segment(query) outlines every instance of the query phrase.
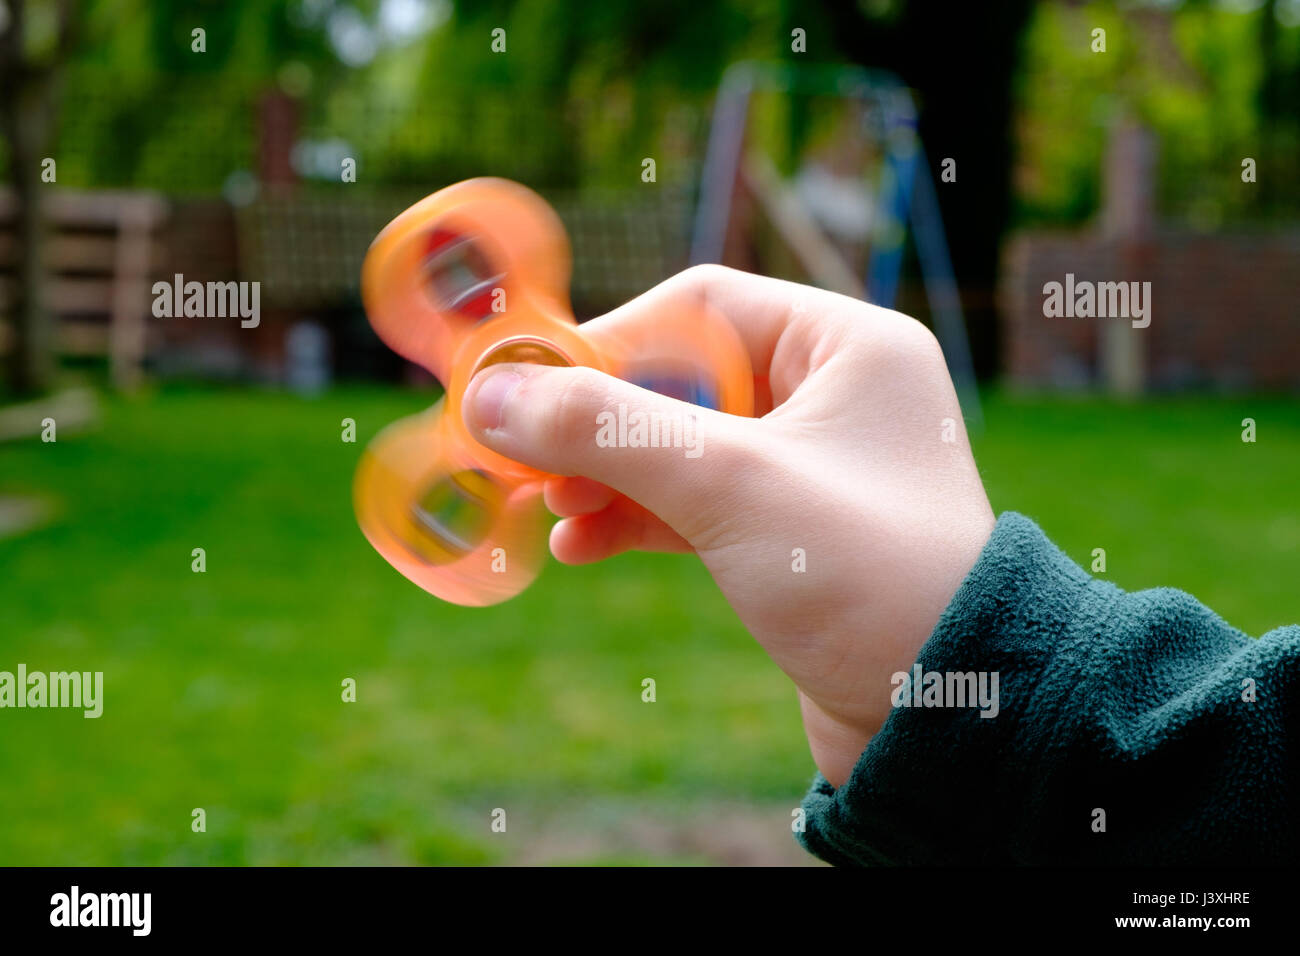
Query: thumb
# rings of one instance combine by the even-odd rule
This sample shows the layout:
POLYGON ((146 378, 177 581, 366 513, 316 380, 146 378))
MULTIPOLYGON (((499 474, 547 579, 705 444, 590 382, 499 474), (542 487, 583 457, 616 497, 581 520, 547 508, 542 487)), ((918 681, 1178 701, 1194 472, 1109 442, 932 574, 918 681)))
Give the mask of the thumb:
POLYGON ((750 447, 744 427, 748 420, 667 397, 587 367, 558 367, 529 364, 497 364, 477 374, 467 387, 462 403, 462 416, 471 434, 488 448, 531 467, 557 475, 582 475, 601 482, 643 505, 689 541, 713 524, 717 504, 731 496, 735 485, 750 471, 738 460, 750 447))

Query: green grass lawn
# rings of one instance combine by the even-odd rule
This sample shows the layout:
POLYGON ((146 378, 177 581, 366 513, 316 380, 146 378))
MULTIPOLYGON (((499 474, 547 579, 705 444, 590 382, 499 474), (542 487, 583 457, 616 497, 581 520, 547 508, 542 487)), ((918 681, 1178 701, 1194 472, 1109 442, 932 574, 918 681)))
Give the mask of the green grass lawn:
MULTIPOLYGON (((355 387, 309 401, 274 392, 174 390, 132 401, 110 399, 96 430, 0 446, 0 493, 44 494, 56 508, 53 522, 0 543, 0 670, 100 670, 106 675, 104 716, 86 721, 78 711, 0 711, 0 864, 636 862, 735 859, 800 860, 788 823, 812 771, 791 686, 747 635, 696 561, 636 554, 580 570, 551 563, 526 594, 494 609, 465 609, 442 604, 406 582, 368 547, 351 517, 350 480, 362 444, 385 424, 420 407, 416 393, 355 387), (358 444, 339 441, 344 417, 357 420, 358 444), (206 809, 207 833, 191 833, 191 809, 206 809), (357 680, 358 702, 342 703, 341 680, 357 680), (644 677, 657 680, 657 703, 640 701, 644 677), (507 833, 490 833, 491 813, 506 809, 507 833), (207 573, 190 571, 195 547, 206 549, 207 573)), ((1027 512, 1075 559, 1090 565, 1092 548, 1106 548, 1109 578, 1128 588, 1168 585, 1186 588, 1251 634, 1300 619, 1300 402, 1271 399, 1192 399, 1132 405, 993 396, 975 451, 995 508, 1027 512), (1257 419, 1258 442, 1240 441, 1242 418, 1257 419)))

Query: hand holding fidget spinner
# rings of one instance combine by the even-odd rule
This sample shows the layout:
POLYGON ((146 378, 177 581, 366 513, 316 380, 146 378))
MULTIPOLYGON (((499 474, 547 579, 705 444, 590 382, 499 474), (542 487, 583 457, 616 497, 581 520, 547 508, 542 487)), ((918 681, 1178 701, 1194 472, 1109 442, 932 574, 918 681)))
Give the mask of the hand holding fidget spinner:
POLYGON ((541 491, 549 475, 489 450, 469 435, 459 408, 467 384, 482 367, 508 362, 592 367, 657 392, 730 414, 753 414, 753 381, 747 354, 738 335, 724 317, 703 306, 609 329, 597 342, 578 327, 568 303, 570 256, 564 228, 553 210, 532 191, 504 179, 475 179, 444 188, 401 213, 375 238, 362 269, 362 293, 369 321, 388 347, 429 370, 445 385, 445 396, 425 412, 397 421, 375 437, 363 454, 354 479, 354 506, 360 527, 376 550, 402 574, 430 593, 456 604, 479 606, 502 602, 529 586, 544 560, 547 518, 541 491))

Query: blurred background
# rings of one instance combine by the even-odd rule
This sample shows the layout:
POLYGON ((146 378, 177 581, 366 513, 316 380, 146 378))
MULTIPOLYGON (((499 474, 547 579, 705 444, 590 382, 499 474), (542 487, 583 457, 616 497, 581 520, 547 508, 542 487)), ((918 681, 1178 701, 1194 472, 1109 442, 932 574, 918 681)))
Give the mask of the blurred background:
POLYGON ((416 198, 471 175, 507 176, 540 191, 562 214, 574 247, 573 309, 581 319, 606 311, 694 261, 718 261, 892 303, 937 328, 962 391, 976 456, 995 508, 1027 512, 1071 555, 1125 588, 1184 587, 1251 635, 1300 619, 1300 317, 1300 0, 928 4, 901 0, 671 0, 647 5, 585 0, 0 1, 0 669, 104 671, 104 717, 54 710, 0 710, 0 864, 802 863, 790 817, 813 773, 792 687, 748 636, 696 561, 631 554, 592 568, 549 567, 520 598, 482 611, 443 604, 413 587, 367 546, 352 517, 349 483, 362 446, 384 426, 435 401, 438 383, 385 348, 368 328, 358 295, 359 267, 374 233, 416 198), (1151 281, 1151 324, 1044 316, 1043 286, 1068 274, 1090 281, 1151 281), (261 282, 261 320, 154 317, 152 284, 180 273, 188 280, 261 282), (490 832, 495 807, 508 811, 507 832, 490 832), (192 809, 205 808, 207 832, 191 831, 192 809), (356 680, 356 703, 341 701, 343 679, 356 680))

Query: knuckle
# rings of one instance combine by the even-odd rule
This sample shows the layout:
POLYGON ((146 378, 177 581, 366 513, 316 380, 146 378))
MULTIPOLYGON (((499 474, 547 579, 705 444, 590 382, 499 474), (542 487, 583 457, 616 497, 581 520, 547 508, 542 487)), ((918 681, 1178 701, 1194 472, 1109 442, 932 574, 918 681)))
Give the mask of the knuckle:
POLYGON ((937 338, 929 328, 918 320, 898 312, 888 312, 878 331, 861 344, 874 354, 877 361, 882 361, 891 366, 917 366, 926 367, 944 363, 943 352, 937 338))
POLYGON ((705 263, 691 266, 677 274, 671 281, 680 285, 682 289, 693 295, 707 297, 708 290, 726 281, 736 271, 718 264, 705 263))
POLYGON ((904 317, 904 321, 899 323, 897 347, 902 354, 915 359, 931 360, 937 357, 942 359, 942 351, 939 341, 931 329, 914 318, 904 317))
POLYGON ((728 271, 725 267, 718 264, 704 263, 693 265, 682 271, 679 275, 682 281, 698 284, 706 284, 728 271))

